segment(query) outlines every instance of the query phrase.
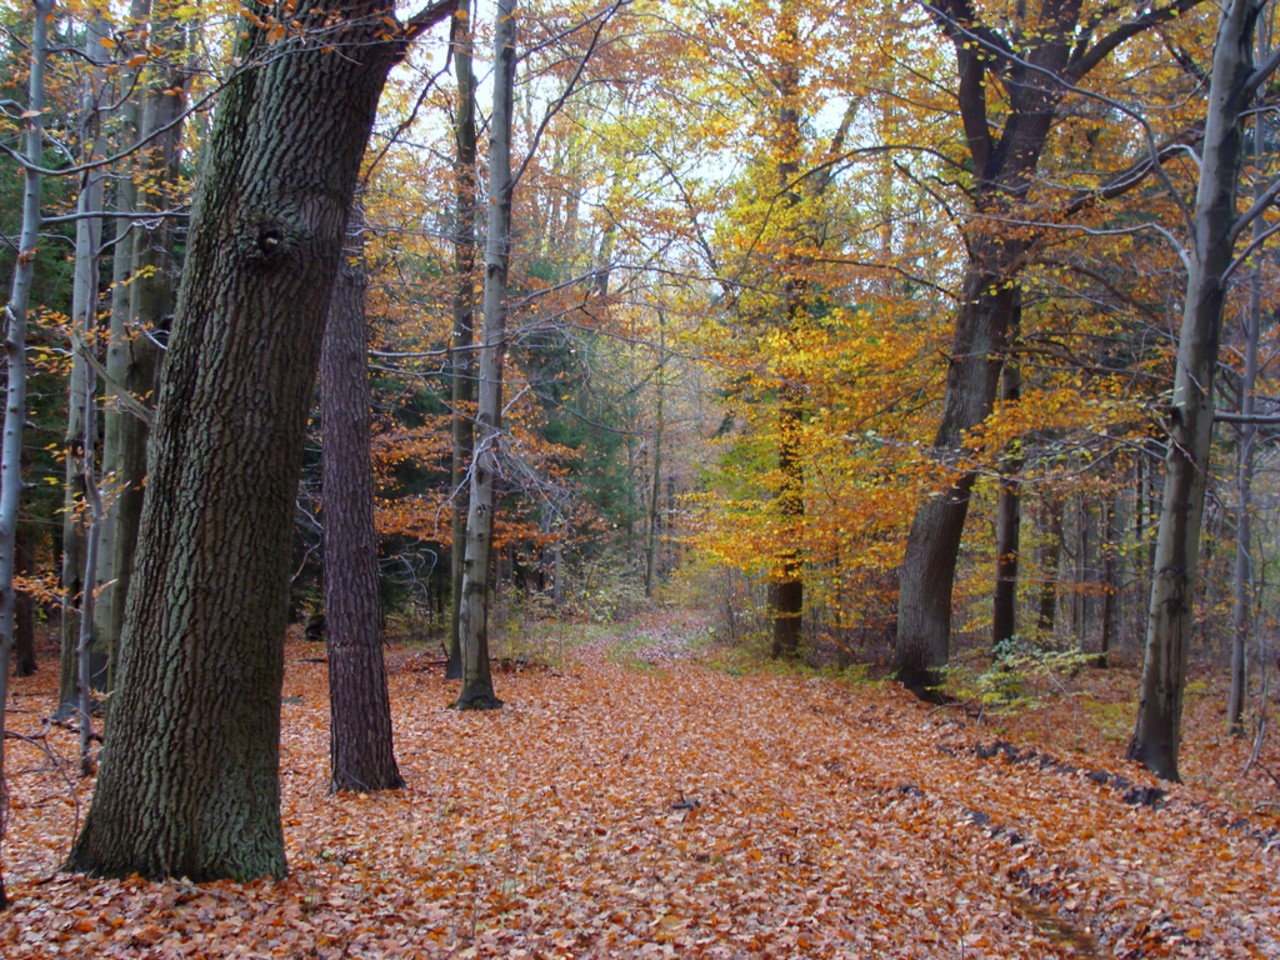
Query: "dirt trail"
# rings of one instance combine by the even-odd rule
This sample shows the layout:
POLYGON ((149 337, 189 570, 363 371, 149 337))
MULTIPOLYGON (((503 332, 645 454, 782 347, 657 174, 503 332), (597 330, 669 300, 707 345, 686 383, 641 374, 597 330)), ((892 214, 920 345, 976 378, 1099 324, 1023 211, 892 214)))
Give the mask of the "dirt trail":
MULTIPOLYGON (((992 748, 993 734, 924 708, 894 689, 770 675, 735 676, 702 665, 689 639, 705 635, 704 623, 655 617, 581 649, 563 667, 499 674, 496 685, 507 706, 495 714, 459 714, 444 709, 453 687, 421 668, 423 654, 399 647, 389 657, 398 756, 409 787, 391 796, 326 796, 327 723, 323 665, 300 662, 310 651, 291 644, 284 711, 285 823, 292 875, 282 883, 155 885, 67 878, 36 885, 69 837, 68 806, 47 771, 18 776, 7 862, 18 907, 0 922, 0 955, 64 956, 507 957, 1278 957, 1280 844, 1258 820, 1233 827, 1235 815, 1180 787, 1153 807, 1124 796, 1152 783, 1127 768, 1121 790, 1081 757, 1062 765, 1018 748, 992 748)), ((30 755, 14 767, 38 767, 30 755)))

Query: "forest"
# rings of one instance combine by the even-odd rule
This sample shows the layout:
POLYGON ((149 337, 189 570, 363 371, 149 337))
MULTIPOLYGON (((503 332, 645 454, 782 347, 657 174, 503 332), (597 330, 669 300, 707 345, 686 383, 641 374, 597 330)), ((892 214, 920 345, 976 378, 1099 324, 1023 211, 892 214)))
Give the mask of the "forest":
POLYGON ((693 0, 431 0, 403 5, 384 0, 0 0, 0 276, 6 279, 0 506, 0 943, 4 956, 1280 957, 1280 745, 1268 721, 1280 698, 1280 66, 1277 12, 1268 0, 693 0))

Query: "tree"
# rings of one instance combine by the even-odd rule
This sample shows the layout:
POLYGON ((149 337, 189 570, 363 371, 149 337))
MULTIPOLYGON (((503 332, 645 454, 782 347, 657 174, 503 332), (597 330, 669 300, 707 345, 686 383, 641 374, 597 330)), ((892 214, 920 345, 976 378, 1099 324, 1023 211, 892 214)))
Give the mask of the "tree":
POLYGON ((279 810, 279 720, 291 528, 305 426, 325 318, 360 163, 387 73, 412 36, 451 13, 452 0, 428 8, 401 26, 386 0, 357 0, 337 6, 301 0, 286 23, 251 14, 235 50, 241 68, 226 87, 208 140, 148 460, 148 485, 121 649, 119 687, 108 721, 99 780, 87 818, 66 866, 98 875, 185 876, 195 881, 285 874, 286 864, 279 810))
POLYGON ((380 627, 381 613, 377 579, 377 547, 373 514, 373 472, 370 454, 371 415, 366 363, 365 272, 354 249, 355 260, 342 263, 336 279, 325 328, 320 365, 322 445, 322 505, 324 525, 324 589, 331 711, 330 747, 331 791, 395 789, 404 786, 393 753, 391 720, 380 627))
POLYGON ((1192 612, 1214 418, 1213 390, 1228 281, 1245 257, 1235 257, 1235 243, 1280 195, 1280 183, 1273 185, 1242 214, 1236 208, 1240 171, 1247 149, 1244 125, 1254 94, 1280 63, 1279 51, 1255 68, 1253 46, 1256 22, 1267 0, 1233 0, 1222 13, 1215 43, 1194 210, 1188 212, 1187 276, 1174 387, 1166 413, 1170 434, 1145 644, 1141 693, 1136 728, 1127 753, 1164 779, 1178 781, 1182 704, 1193 625, 1192 612))
MULTIPOLYGON (((5 310, 7 380, 2 449, 0 456, 0 842, 3 838, 9 805, 4 768, 5 711, 8 701, 9 670, 13 652, 16 598, 13 585, 19 504, 22 492, 22 439, 26 416, 26 318, 41 224, 41 177, 39 169, 43 151, 43 132, 41 120, 45 99, 45 75, 48 46, 48 23, 52 18, 53 0, 32 0, 33 21, 28 102, 24 116, 26 131, 22 227, 9 300, 5 310)), ((0 873, 0 910, 9 904, 0 873)))
POLYGON ((942 0, 927 7, 954 48, 958 83, 957 102, 968 155, 960 166, 971 172, 970 200, 977 218, 966 230, 967 257, 949 356, 942 419, 933 442, 934 456, 950 473, 946 486, 916 509, 899 575, 900 590, 895 655, 896 676, 910 689, 924 697, 940 681, 938 671, 949 659, 953 583, 960 544, 976 473, 963 454, 967 434, 990 414, 997 392, 1019 285, 1018 275, 1040 238, 1030 223, 1016 227, 1000 223, 1043 220, 1046 214, 1028 206, 1038 166, 1065 95, 1128 39, 1179 16, 1201 0, 1182 0, 1146 11, 1100 35, 1101 18, 1083 17, 1079 0, 1028 5, 1009 24, 1007 36, 982 21, 970 0, 942 0), (997 105, 1005 108, 999 123, 992 123, 997 105))
POLYGON ((463 0, 455 22, 454 59, 457 82, 457 110, 454 123, 455 145, 455 199, 454 252, 455 288, 453 302, 453 327, 451 343, 451 382, 450 391, 452 443, 451 476, 451 595, 450 640, 446 678, 462 679, 461 633, 461 604, 469 494, 469 468, 473 453, 474 354, 475 274, 476 247, 475 224, 477 213, 475 91, 476 87, 472 66, 474 46, 470 4, 463 0))
POLYGON ((489 170, 489 211, 486 236, 482 336, 479 350, 476 429, 470 475, 470 489, 460 602, 459 627, 463 666, 463 688, 456 702, 458 709, 493 709, 503 704, 494 694, 488 654, 488 603, 490 550, 492 545, 501 434, 502 389, 511 233, 511 213, 514 184, 511 168, 511 133, 516 55, 515 0, 498 0, 494 38, 494 97, 490 125, 489 170))
MULTIPOLYGON (((144 40, 149 60, 141 75, 131 78, 143 88, 140 100, 134 107, 138 140, 146 144, 138 168, 117 186, 117 209, 141 214, 136 222, 121 218, 115 251, 113 304, 105 367, 110 392, 123 391, 148 405, 158 380, 163 355, 156 336, 168 330, 178 272, 175 253, 177 234, 173 224, 159 215, 179 201, 179 157, 189 75, 182 64, 187 28, 168 4, 157 6, 148 24, 136 23, 129 63, 144 40)), ((149 421, 118 395, 105 404, 103 450, 104 497, 110 531, 99 567, 96 641, 108 658, 108 689, 113 682, 126 601, 132 577, 144 492, 149 421)))

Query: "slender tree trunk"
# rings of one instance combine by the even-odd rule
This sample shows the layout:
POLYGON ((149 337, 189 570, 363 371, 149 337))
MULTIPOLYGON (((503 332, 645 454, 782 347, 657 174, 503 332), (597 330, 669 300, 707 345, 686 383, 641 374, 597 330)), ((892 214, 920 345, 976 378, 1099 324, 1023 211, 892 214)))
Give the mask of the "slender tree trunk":
MULTIPOLYGON (((93 461, 96 447, 84 449, 87 406, 91 402, 89 366, 81 351, 94 351, 99 293, 98 265, 101 248, 102 220, 84 215, 103 208, 105 173, 101 167, 83 172, 76 211, 83 217, 77 220, 71 318, 73 348, 65 442, 65 480, 63 514, 62 637, 58 716, 65 719, 79 709, 78 681, 81 657, 98 659, 98 651, 93 648, 91 633, 88 647, 82 647, 81 618, 86 594, 92 592, 93 581, 85 579, 90 507, 86 500, 84 465, 93 461)), ((100 148, 100 79, 96 70, 91 70, 81 93, 79 132, 81 158, 87 160, 100 148)), ((108 28, 100 14, 91 15, 87 25, 85 52, 92 62, 106 62, 105 50, 101 42, 108 28)))
POLYGON ((770 585, 770 602, 773 620, 772 657, 777 658, 796 657, 799 651, 802 628, 804 587, 802 576, 803 561, 796 545, 800 535, 799 527, 804 519, 804 481, 801 442, 803 419, 804 391, 800 384, 784 383, 780 389, 778 462, 782 483, 777 506, 783 533, 784 548, 777 557, 778 568, 770 585))
POLYGON ((370 447, 371 423, 370 392, 367 377, 367 335, 364 268, 347 262, 339 268, 325 328, 321 360, 322 502, 324 529, 324 589, 331 714, 330 747, 331 791, 371 791, 403 787, 393 752, 392 727, 380 624, 381 616, 377 578, 377 548, 373 511, 374 481, 370 447))
POLYGON ((1117 519, 1118 515, 1115 496, 1109 496, 1104 508, 1104 533, 1101 547, 1103 563, 1103 589, 1101 618, 1101 634, 1099 654, 1094 661, 1096 668, 1105 669, 1109 664, 1109 655, 1115 640, 1117 618, 1119 586, 1118 582, 1117 543, 1119 532, 1117 519))
MULTIPOLYGON (((1240 428, 1236 474, 1237 516, 1235 549, 1231 681, 1228 706, 1228 730, 1233 737, 1243 736, 1245 706, 1248 684, 1248 637, 1251 620, 1250 613, 1253 596, 1252 543, 1252 489, 1254 454, 1258 431, 1257 424, 1245 422, 1240 428)), ((1260 254, 1250 279, 1250 295, 1246 318, 1245 365, 1240 390, 1240 413, 1247 418, 1255 412, 1254 395, 1258 373, 1258 351, 1262 314, 1262 276, 1260 254)), ((1266 152, 1266 126, 1254 119, 1253 155, 1261 160, 1266 152)), ((1269 25, 1264 21, 1258 29, 1257 47, 1259 58, 1264 58, 1270 47, 1269 25)), ((1260 217, 1254 224, 1253 235, 1255 242, 1261 243, 1266 226, 1260 217)), ((1265 186, 1260 181, 1254 188, 1254 201, 1261 197, 1265 186)))
POLYGON ((463 0, 456 19, 453 51, 457 83, 456 155, 455 166, 456 214, 454 248, 456 286, 454 294, 451 362, 452 456, 450 643, 446 679, 461 679, 463 674, 460 638, 460 617, 469 495, 468 471, 472 460, 474 434, 472 405, 475 399, 474 321, 476 240, 475 225, 477 211, 475 93, 475 82, 472 71, 473 43, 469 4, 463 0))
POLYGON ((1055 493, 1046 495, 1043 506, 1046 517, 1042 533, 1043 539, 1040 554, 1040 565, 1042 581, 1038 609, 1037 627, 1046 639, 1051 638, 1055 627, 1058 591, 1061 575, 1061 563, 1063 539, 1063 502, 1061 496, 1055 493))
MULTIPOLYGON (((157 385, 163 357, 155 339, 169 330, 178 270, 174 255, 175 233, 170 223, 142 220, 135 225, 131 243, 117 250, 117 256, 127 256, 132 277, 123 309, 114 309, 106 365, 113 389, 122 389, 149 406, 157 385)), ((108 687, 112 688, 128 592, 132 579, 143 500, 149 424, 117 401, 106 406, 104 422, 104 469, 111 473, 113 494, 108 505, 111 538, 103 547, 106 589, 100 600, 97 624, 98 643, 105 649, 110 664, 108 687)), ((179 176, 180 117, 186 105, 184 86, 187 78, 175 62, 148 80, 141 108, 140 136, 151 137, 170 124, 175 124, 151 142, 143 157, 139 178, 145 188, 135 197, 131 179, 122 201, 143 214, 168 209, 176 197, 179 176)), ((166 16, 157 20, 151 33, 152 48, 174 62, 182 55, 186 45, 182 26, 166 16)))
MULTIPOLYGON (((778 387, 778 467, 781 484, 776 499, 780 544, 774 559, 775 569, 768 589, 773 622, 772 657, 795 658, 800 651, 804 606, 803 559, 800 548, 805 510, 805 484, 803 450, 804 411, 806 395, 803 383, 784 372, 778 387)), ((805 198, 795 182, 800 169, 802 138, 802 103, 798 60, 799 28, 796 6, 791 0, 783 0, 780 10, 780 42, 785 53, 776 84, 780 103, 776 127, 779 188, 792 221, 788 225, 788 245, 800 246, 801 224, 797 222, 805 198)), ((791 342, 804 315, 805 279, 797 275, 800 263, 796 253, 786 253, 782 288, 784 331, 791 342)))
POLYGON ((1082 495, 1077 498, 1076 512, 1075 590, 1073 606, 1073 625, 1076 635, 1077 650, 1084 651, 1087 645, 1087 638, 1089 615, 1089 592, 1092 587, 1092 567, 1090 563, 1092 514, 1088 500, 1082 495))
MULTIPOLYGON (((15 597, 15 675, 25 677, 34 674, 38 669, 35 639, 35 603, 31 593, 21 592, 15 597)), ((16 534, 14 566, 17 573, 24 576, 30 576, 36 573, 31 534, 20 524, 16 534)))
POLYGON ((1189 257, 1189 267, 1172 400, 1168 410, 1170 440, 1149 611, 1139 712, 1128 754, 1165 779, 1177 781, 1184 685, 1193 625, 1192 609, 1214 415, 1212 388, 1217 361, 1228 266, 1232 263, 1238 180, 1244 149, 1242 113, 1259 81, 1252 77, 1254 25, 1264 3, 1259 0, 1231 0, 1222 15, 1216 40, 1189 257))
MULTIPOLYGON (((997 508, 996 579, 993 600, 993 649, 998 653, 1002 645, 1006 646, 1017 636, 1017 604, 1020 546, 1021 511, 1019 479, 1023 464, 1019 440, 1000 461, 997 508)), ((1002 403, 1011 406, 1016 405, 1020 399, 1022 384, 1020 367, 1015 361, 1007 361, 1003 370, 1002 403)), ((1020 319, 1020 304, 1016 304, 1011 326, 1015 335, 1020 319)))
MULTIPOLYGON (((271 42, 266 30, 244 22, 236 53, 240 64, 262 63, 235 76, 221 98, 206 150, 148 461, 148 486, 121 647, 120 674, 93 802, 66 866, 97 875, 242 879, 286 873, 279 805, 279 723, 292 525, 304 434, 325 320, 358 170, 387 73, 403 44, 386 36, 395 11, 385 0, 361 0, 337 6, 301 0, 294 12, 304 40, 271 42), (323 27, 329 47, 304 39, 323 27)), ((430 8, 413 19, 420 28, 448 14, 452 6, 430 8)))
MULTIPOLYGON (((0 851, 3 847, 9 806, 5 765, 5 707, 8 702, 10 666, 13 652, 16 598, 13 584, 19 507, 23 487, 21 471, 23 429, 26 419, 26 317, 40 236, 41 212, 41 178, 36 168, 41 164, 43 149, 42 115, 45 101, 45 74, 48 45, 48 21, 52 19, 53 0, 33 0, 33 26, 31 43, 28 106, 23 122, 25 126, 24 155, 31 167, 24 169, 22 223, 9 300, 4 316, 7 369, 6 398, 2 446, 0 450, 0 851)), ((0 871, 0 910, 10 904, 0 871)))
POLYGON ((511 239, 512 180, 510 145, 514 84, 516 31, 515 0, 499 0, 496 14, 494 42, 494 103, 490 124, 489 179, 489 212, 486 239, 482 341, 479 353, 477 414, 475 446, 470 471, 471 477, 461 601, 460 633, 463 656, 463 688, 455 704, 460 709, 494 709, 503 704, 494 694, 489 661, 487 614, 490 589, 490 567, 500 443, 507 284, 511 239))
POLYGON ((645 558, 645 597, 652 597, 655 580, 655 568, 658 545, 660 541, 662 505, 661 500, 662 461, 665 426, 665 380, 666 346, 664 313, 660 308, 658 312, 659 330, 659 354, 655 382, 656 398, 655 421, 653 436, 654 457, 652 483, 650 488, 645 558))

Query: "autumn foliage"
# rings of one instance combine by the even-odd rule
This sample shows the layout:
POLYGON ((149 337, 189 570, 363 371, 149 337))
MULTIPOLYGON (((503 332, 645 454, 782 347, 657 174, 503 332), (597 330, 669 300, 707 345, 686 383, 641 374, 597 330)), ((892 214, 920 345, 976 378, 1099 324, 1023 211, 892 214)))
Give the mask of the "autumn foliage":
MULTIPOLYGON (((1237 780, 1246 750, 1221 738, 1208 689, 1198 695, 1189 725, 1188 787, 1158 785, 1122 758, 1114 726, 1133 676, 1075 683, 1031 712, 994 722, 925 708, 892 687, 783 674, 726 672, 723 649, 705 646, 707 620, 680 614, 648 617, 612 631, 554 631, 506 651, 568 652, 558 666, 531 664, 498 674, 504 711, 482 716, 443 709, 449 693, 429 650, 397 645, 387 655, 398 753, 407 788, 386 794, 328 794, 325 668, 305 642, 290 643, 283 710, 283 814, 291 877, 279 883, 98 881, 56 872, 93 781, 66 780, 44 750, 70 754, 72 735, 40 725, 36 705, 50 694, 47 674, 18 683, 17 731, 38 741, 15 741, 7 858, 14 904, 0 929, 4 956, 201 957, 689 956, 724 957, 1262 957, 1276 955, 1280 898, 1273 883, 1280 849, 1274 786, 1262 772, 1237 780)), ((1262 762, 1280 769, 1274 746, 1262 762)))

